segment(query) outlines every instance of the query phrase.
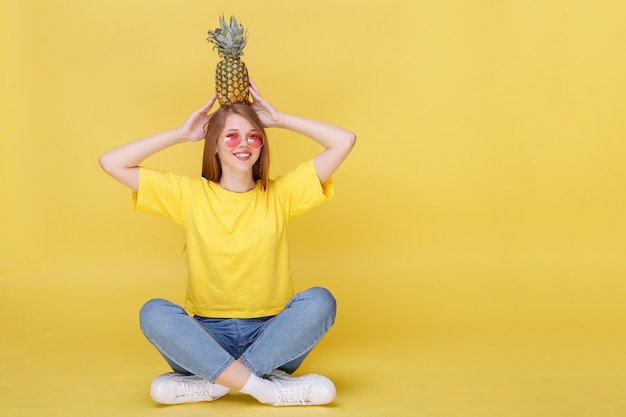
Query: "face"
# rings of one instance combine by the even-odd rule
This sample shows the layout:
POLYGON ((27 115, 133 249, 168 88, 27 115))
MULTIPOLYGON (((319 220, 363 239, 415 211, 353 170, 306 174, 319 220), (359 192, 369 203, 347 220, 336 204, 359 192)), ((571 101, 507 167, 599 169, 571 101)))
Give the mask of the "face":
POLYGON ((224 174, 231 170, 240 171, 249 171, 252 175, 252 169, 259 157, 261 152, 263 140, 261 132, 257 131, 253 124, 246 118, 238 114, 232 114, 227 117, 224 128, 217 141, 216 147, 216 151, 219 157, 223 173, 224 174))

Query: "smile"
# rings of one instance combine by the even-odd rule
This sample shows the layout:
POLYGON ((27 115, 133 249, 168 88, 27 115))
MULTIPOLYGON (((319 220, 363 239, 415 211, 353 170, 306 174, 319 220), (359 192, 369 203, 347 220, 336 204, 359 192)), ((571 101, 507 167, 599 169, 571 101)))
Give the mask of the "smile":
POLYGON ((239 160, 244 161, 245 161, 249 159, 253 155, 249 152, 240 152, 232 154, 239 160))

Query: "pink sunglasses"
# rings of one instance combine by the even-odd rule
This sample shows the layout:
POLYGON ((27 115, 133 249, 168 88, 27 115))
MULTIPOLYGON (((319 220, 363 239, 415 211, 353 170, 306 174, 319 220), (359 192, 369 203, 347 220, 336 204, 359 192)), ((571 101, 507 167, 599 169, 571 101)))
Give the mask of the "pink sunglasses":
POLYGON ((229 131, 224 137, 224 142, 228 147, 233 148, 240 145, 243 139, 245 138, 248 145, 253 148, 259 148, 263 146, 264 142, 263 137, 260 133, 256 132, 250 133, 247 137, 243 137, 239 132, 233 131, 229 131))

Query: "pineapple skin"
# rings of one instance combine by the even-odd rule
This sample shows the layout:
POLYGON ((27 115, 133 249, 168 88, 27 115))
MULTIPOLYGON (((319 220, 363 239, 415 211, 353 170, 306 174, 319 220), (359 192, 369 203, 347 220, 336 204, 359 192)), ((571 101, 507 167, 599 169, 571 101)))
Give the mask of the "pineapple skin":
POLYGON ((234 16, 231 16, 228 25, 222 14, 219 19, 220 26, 214 30, 209 30, 207 40, 214 45, 212 49, 217 49, 220 60, 217 65, 215 73, 215 89, 220 106, 226 106, 237 102, 250 103, 248 70, 245 64, 240 59, 243 54, 243 50, 247 43, 247 32, 243 26, 236 20, 234 16))
POLYGON ((238 58, 229 57, 225 57, 217 64, 215 75, 216 93, 220 106, 226 106, 238 102, 250 103, 249 96, 249 86, 248 71, 245 63, 238 58))

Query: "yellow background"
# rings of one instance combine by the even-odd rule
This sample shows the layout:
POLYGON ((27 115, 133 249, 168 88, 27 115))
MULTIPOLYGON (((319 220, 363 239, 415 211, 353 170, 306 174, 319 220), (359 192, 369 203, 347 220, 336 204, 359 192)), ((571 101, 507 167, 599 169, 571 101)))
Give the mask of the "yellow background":
MULTIPOLYGON (((541 416, 626 416, 625 296, 626 256, 626 93, 626 3, 617 0, 335 1, 1 0, 2 92, 0 155, 0 321, 0 413, 4 416, 186 415, 282 415, 541 416), (177 126, 211 95, 217 55, 204 39, 221 13, 236 15, 250 30, 244 60, 265 97, 281 110, 342 125, 358 133, 358 145, 336 176, 337 198, 291 224, 292 268, 298 289, 324 284, 336 294, 339 304, 339 321, 302 369, 323 373, 335 380, 340 395, 332 407, 276 411, 238 394, 211 404, 159 408, 146 394, 151 378, 168 369, 138 331, 136 314, 143 301, 156 296, 182 301, 185 278, 182 235, 176 225, 164 219, 131 211, 130 193, 99 170, 97 156, 122 143, 177 126)), ((271 131, 273 175, 279 175, 320 150, 308 140, 282 131, 271 131)), ((187 144, 150 158, 149 164, 191 175, 200 173, 201 144, 187 144)))

